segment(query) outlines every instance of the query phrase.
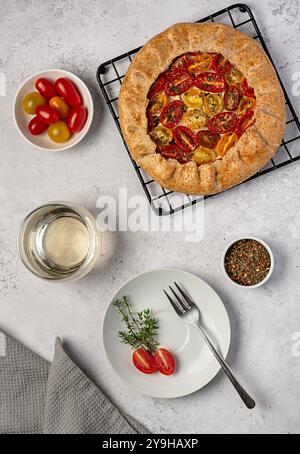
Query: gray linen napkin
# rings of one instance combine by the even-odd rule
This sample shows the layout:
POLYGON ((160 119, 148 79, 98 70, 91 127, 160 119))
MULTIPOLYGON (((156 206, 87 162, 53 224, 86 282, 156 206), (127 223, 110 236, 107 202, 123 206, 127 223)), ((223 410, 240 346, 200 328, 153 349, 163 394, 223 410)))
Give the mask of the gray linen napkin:
POLYGON ((0 331, 0 433, 49 433, 104 434, 125 434, 148 433, 146 429, 131 417, 122 413, 106 398, 102 392, 81 370, 70 358, 65 351, 59 338, 56 339, 54 359, 51 364, 30 351, 10 337, 0 331))

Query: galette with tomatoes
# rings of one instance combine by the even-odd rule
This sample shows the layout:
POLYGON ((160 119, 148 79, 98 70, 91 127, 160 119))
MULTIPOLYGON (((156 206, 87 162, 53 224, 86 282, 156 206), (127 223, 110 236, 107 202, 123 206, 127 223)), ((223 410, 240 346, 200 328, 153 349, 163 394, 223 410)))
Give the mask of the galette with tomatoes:
POLYGON ((274 69, 266 54, 256 41, 232 27, 217 23, 189 24, 176 24, 150 40, 139 52, 129 68, 122 85, 119 100, 120 123, 124 137, 133 158, 155 181, 165 188, 179 192, 204 195, 217 193, 244 181, 261 169, 274 155, 281 143, 285 125, 285 105, 283 93, 274 69))

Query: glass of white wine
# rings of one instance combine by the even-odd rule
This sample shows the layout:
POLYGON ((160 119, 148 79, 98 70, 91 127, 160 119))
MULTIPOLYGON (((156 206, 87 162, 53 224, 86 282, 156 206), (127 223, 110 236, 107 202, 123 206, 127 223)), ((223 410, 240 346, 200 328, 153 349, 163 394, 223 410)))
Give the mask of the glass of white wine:
POLYGON ((36 275, 42 278, 54 281, 76 280, 87 274, 95 265, 98 259, 101 243, 100 233, 97 228, 95 219, 91 213, 84 208, 65 202, 49 202, 32 211, 25 219, 20 227, 17 240, 18 252, 25 266, 36 275))

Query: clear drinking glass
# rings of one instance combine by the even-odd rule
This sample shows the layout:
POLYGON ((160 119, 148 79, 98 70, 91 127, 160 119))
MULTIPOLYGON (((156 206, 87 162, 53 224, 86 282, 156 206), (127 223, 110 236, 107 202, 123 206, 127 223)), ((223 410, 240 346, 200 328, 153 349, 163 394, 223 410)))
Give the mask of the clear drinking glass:
POLYGON ((97 228, 94 216, 87 209, 65 202, 49 202, 32 211, 24 220, 18 232, 17 245, 20 257, 27 268, 36 275, 47 280, 56 281, 76 280, 82 277, 92 270, 98 259, 101 243, 100 233, 97 228))

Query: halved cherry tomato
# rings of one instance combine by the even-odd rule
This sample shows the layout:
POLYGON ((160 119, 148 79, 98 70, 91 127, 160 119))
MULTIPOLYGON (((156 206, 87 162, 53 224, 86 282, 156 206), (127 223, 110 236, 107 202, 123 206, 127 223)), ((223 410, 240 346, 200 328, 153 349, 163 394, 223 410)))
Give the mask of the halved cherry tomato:
POLYGON ((70 132, 65 122, 64 122, 60 120, 55 123, 50 125, 48 128, 48 134, 49 138, 55 142, 61 143, 65 142, 69 139, 70 135, 70 132))
POLYGON ((254 98, 255 98, 255 93, 253 88, 248 85, 247 80, 246 78, 245 78, 240 85, 243 95, 247 97, 254 98))
POLYGON ((165 159, 175 159, 182 164, 183 164, 189 161, 188 157, 184 155, 184 154, 181 148, 174 144, 173 144, 168 145, 163 147, 159 147, 158 150, 165 159))
POLYGON ((150 114, 156 115, 160 113, 162 109, 167 103, 168 98, 167 97, 166 93, 163 91, 158 91, 158 92, 154 94, 150 100, 148 107, 148 110, 152 113, 150 114))
POLYGON ((224 76, 226 81, 229 85, 233 85, 240 84, 244 79, 244 77, 241 71, 240 71, 235 67, 230 67, 232 68, 225 72, 224 76))
POLYGON ((204 100, 204 95, 202 91, 195 87, 191 87, 191 88, 182 94, 181 97, 183 101, 188 107, 195 108, 199 108, 203 106, 204 100))
POLYGON ((45 105, 47 106, 38 106, 36 109, 36 114, 39 119, 44 122, 48 124, 52 124, 58 121, 59 119, 59 113, 55 110, 51 108, 52 107, 45 105))
POLYGON ((173 139, 171 130, 167 128, 162 125, 158 125, 158 126, 152 129, 150 134, 153 139, 157 144, 157 145, 162 146, 167 145, 173 139))
POLYGON ((148 121, 148 132, 149 132, 159 124, 159 118, 156 116, 152 115, 152 113, 148 110, 147 109, 146 114, 148 121))
POLYGON ((225 89, 225 85, 226 83, 224 77, 220 74, 209 72, 203 72, 195 77, 195 85, 202 90, 214 93, 220 93, 224 91, 225 89))
POLYGON ((87 109, 83 106, 75 106, 71 111, 67 122, 69 130, 74 133, 80 132, 84 126, 86 122, 87 118, 87 109))
POLYGON ((175 369, 175 361, 172 355, 168 350, 163 348, 159 348, 155 353, 154 355, 154 359, 156 367, 162 374, 166 375, 170 375, 174 373, 175 369))
POLYGON ((198 145, 198 139, 196 135, 188 128, 184 126, 179 126, 173 130, 173 137, 174 139, 176 144, 187 154, 195 150, 195 149, 198 145))
POLYGON ((184 92, 190 88, 194 84, 194 80, 191 74, 187 70, 183 69, 175 69, 170 71, 167 76, 167 80, 165 88, 167 94, 171 96, 175 96, 180 94, 184 92))
POLYGON ((189 52, 187 53, 182 55, 176 58, 173 62, 171 66, 171 69, 176 68, 180 68, 185 67, 190 64, 193 57, 194 56, 198 54, 194 52, 189 52))
POLYGON ((235 110, 237 107, 239 103, 241 96, 239 89, 234 85, 230 85, 226 90, 224 96, 224 102, 226 110, 235 110))
POLYGON ((192 64, 188 66, 188 71, 195 76, 196 75, 208 70, 212 68, 213 62, 213 56, 207 53, 205 53, 197 56, 192 59, 192 64))
POLYGON ((146 374, 150 374, 156 371, 157 369, 154 358, 153 357, 150 353, 145 350, 141 348, 140 348, 136 350, 135 350, 132 357, 133 362, 135 367, 140 371, 146 374))
POLYGON ((59 96, 55 96, 50 99, 49 104, 50 107, 55 110, 59 113, 59 117, 63 120, 67 118, 70 112, 70 108, 66 102, 60 97, 59 96))
POLYGON ((45 78, 38 78, 35 83, 35 86, 39 93, 43 96, 49 99, 57 95, 56 89, 54 84, 49 80, 45 78))
POLYGON ((42 106, 47 104, 47 101, 40 93, 36 92, 31 92, 26 95, 23 99, 22 104, 24 111, 29 114, 34 115, 37 107, 42 106))
POLYGON ((190 109, 184 113, 182 119, 183 123, 188 127, 193 130, 195 130, 200 129, 204 127, 206 122, 206 117, 203 111, 199 109, 190 109))
POLYGON ((201 147, 200 145, 195 151, 192 159, 199 165, 208 163, 213 162, 216 158, 214 150, 213 150, 209 148, 201 147))
POLYGON ((150 99, 159 91, 163 91, 165 89, 166 81, 166 77, 165 73, 161 73, 156 80, 152 85, 149 90, 147 97, 150 99))
POLYGON ((163 109, 161 113, 159 118, 161 123, 165 126, 169 128, 174 128, 179 122, 183 115, 184 111, 184 103, 178 99, 167 104, 163 109))
POLYGON ((238 137, 236 133, 234 132, 230 132, 232 133, 227 133, 222 136, 219 141, 216 147, 216 150, 219 156, 223 157, 230 148, 238 141, 238 137))
POLYGON ((254 111, 254 110, 256 106, 256 100, 255 98, 243 97, 240 101, 240 102, 237 109, 237 114, 240 116, 244 115, 247 111, 254 111))
POLYGON ((224 104, 222 96, 218 94, 211 93, 204 95, 204 106, 205 112, 209 117, 217 114, 223 111, 224 107, 224 104))
POLYGON ((67 103, 69 105, 73 107, 77 106, 82 104, 82 99, 80 94, 77 88, 74 83, 70 80, 66 78, 58 78, 55 83, 55 87, 59 95, 63 97, 63 98, 67 103))
POLYGON ((248 111, 241 117, 237 120, 235 128, 235 131, 238 137, 241 137, 243 133, 244 133, 246 129, 253 125, 255 121, 253 117, 254 117, 254 111, 248 111))
POLYGON ((34 135, 38 135, 45 131, 48 127, 48 124, 47 124, 39 119, 36 115, 35 117, 32 118, 28 125, 28 128, 31 134, 34 135))
POLYGON ((199 131, 197 135, 198 137, 199 145, 204 148, 210 148, 208 149, 215 148, 219 140, 220 136, 214 132, 209 130, 201 130, 203 131, 199 131))
POLYGON ((236 114, 233 112, 222 112, 209 119, 207 123, 207 127, 214 132, 218 134, 222 134, 233 131, 236 124, 237 118, 236 114))
POLYGON ((221 73, 222 74, 230 70, 233 65, 231 64, 227 58, 226 58, 221 54, 220 53, 217 59, 216 71, 221 73))

